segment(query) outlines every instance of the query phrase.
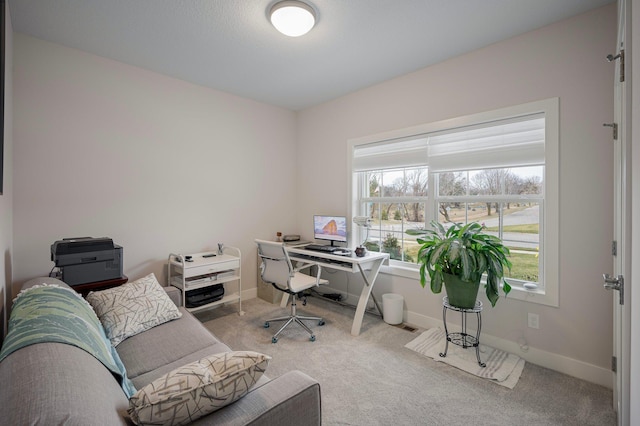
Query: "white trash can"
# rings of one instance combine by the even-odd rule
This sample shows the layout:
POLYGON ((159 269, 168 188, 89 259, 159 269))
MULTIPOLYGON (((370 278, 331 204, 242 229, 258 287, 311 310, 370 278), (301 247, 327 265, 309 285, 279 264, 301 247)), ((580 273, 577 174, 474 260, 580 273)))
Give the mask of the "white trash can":
POLYGON ((404 299, 402 295, 390 293, 382 294, 383 304, 383 318, 385 322, 389 324, 394 325, 402 323, 403 319, 403 309, 404 299))

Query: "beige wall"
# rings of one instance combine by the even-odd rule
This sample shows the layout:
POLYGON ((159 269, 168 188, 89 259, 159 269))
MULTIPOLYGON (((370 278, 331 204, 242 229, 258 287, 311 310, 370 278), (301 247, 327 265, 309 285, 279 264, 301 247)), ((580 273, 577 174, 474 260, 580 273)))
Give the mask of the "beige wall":
POLYGON ((0 345, 6 333, 7 311, 11 301, 12 263, 13 252, 12 248, 13 240, 13 180, 12 176, 13 138, 12 100, 13 100, 12 74, 13 56, 13 32, 11 24, 9 5, 6 3, 5 28, 5 82, 4 105, 4 132, 3 136, 4 148, 4 170, 3 193, 0 197, 0 250, 2 254, 0 261, 0 318, 2 322, 0 329, 0 345))
MULTIPOLYGON (((514 300, 500 300, 494 309, 485 309, 483 317, 483 333, 506 342, 526 342, 530 349, 522 352, 516 343, 513 347, 524 357, 566 371, 584 367, 588 372, 578 373, 597 381, 608 381, 612 342, 612 318, 611 295, 603 290, 601 274, 611 270, 610 244, 612 237, 612 153, 611 132, 601 124, 611 122, 613 114, 613 66, 603 58, 615 48, 616 24, 616 8, 614 4, 577 17, 519 36, 369 88, 299 113, 298 160, 305 168, 298 173, 298 224, 301 229, 308 229, 309 218, 315 213, 346 213, 348 202, 346 151, 347 140, 407 127, 553 97, 560 97, 560 308, 555 308, 514 300), (540 314, 540 330, 527 328, 527 312, 540 314), (320 170, 331 171, 328 175, 319 177, 320 170)), ((416 280, 382 275, 379 280, 376 295, 391 291, 405 295, 405 307, 411 320, 425 322, 441 319, 441 297, 422 289, 416 280)), ((358 293, 362 282, 350 277, 335 274, 330 277, 333 285, 349 286, 350 293, 358 293)))
POLYGON ((243 261, 244 287, 255 289, 256 261, 254 238, 269 238, 295 219, 295 169, 290 166, 295 160, 295 116, 293 112, 205 88, 16 33, 14 37, 15 62, 14 149, 14 290, 27 279, 48 274, 54 265, 50 260, 50 244, 64 237, 109 236, 124 248, 125 273, 133 280, 153 271, 161 279, 169 252, 189 253, 214 248, 218 242, 238 247, 247 255, 243 261))

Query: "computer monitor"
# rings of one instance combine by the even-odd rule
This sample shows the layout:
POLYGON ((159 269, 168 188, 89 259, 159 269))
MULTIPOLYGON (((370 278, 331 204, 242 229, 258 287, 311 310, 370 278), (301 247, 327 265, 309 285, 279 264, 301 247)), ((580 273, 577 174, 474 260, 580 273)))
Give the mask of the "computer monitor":
POLYGON ((340 242, 347 242, 347 221, 345 216, 340 216, 314 215, 314 238, 318 240, 325 240, 330 241, 332 246, 335 241, 340 242))

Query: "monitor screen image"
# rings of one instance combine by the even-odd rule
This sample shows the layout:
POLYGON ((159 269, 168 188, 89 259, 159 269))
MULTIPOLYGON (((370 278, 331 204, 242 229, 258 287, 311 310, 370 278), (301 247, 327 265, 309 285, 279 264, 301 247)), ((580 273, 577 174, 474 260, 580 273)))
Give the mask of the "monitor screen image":
POLYGON ((314 215, 314 238, 320 240, 328 240, 333 244, 334 241, 341 242, 347 242, 347 221, 345 216, 336 216, 314 215))

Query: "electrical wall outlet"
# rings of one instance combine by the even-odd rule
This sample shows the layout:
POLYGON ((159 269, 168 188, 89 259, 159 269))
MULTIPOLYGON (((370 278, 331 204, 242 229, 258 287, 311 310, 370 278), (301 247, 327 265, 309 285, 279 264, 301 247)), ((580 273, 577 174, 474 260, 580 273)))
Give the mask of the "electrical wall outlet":
POLYGON ((528 313, 528 327, 531 328, 535 329, 539 329, 539 316, 538 314, 528 313))

